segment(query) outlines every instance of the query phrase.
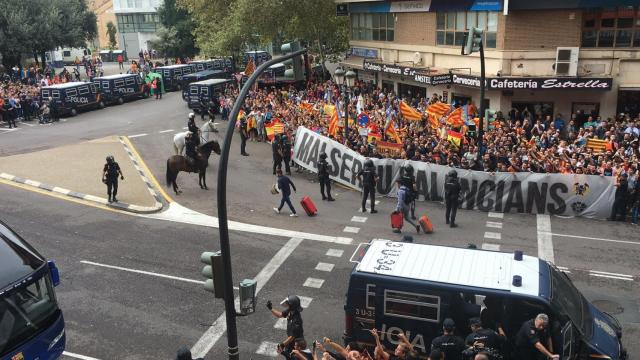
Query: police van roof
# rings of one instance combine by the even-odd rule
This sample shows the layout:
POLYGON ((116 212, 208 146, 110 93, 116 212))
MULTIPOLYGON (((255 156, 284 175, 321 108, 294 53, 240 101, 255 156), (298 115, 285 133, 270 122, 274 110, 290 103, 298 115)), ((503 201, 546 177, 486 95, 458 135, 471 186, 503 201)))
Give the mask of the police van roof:
POLYGON ((171 65, 158 67, 155 69, 173 69, 187 67, 192 66, 189 64, 173 64, 175 65, 171 65))
POLYGON ((224 73, 224 71, 219 69, 212 69, 210 70, 204 70, 189 74, 183 76, 183 78, 188 77, 196 77, 212 75, 224 73))
POLYGON ((49 86, 42 87, 42 89, 63 89, 75 87, 90 84, 86 82, 68 82, 70 83, 65 83, 49 85, 49 86))
POLYGON ((136 74, 113 74, 115 75, 110 75, 99 77, 94 78, 94 82, 96 80, 108 80, 124 78, 131 77, 140 76, 136 74))
POLYGON ((529 256, 523 256, 523 261, 516 261, 513 254, 499 252, 441 246, 374 240, 370 245, 361 261, 356 268, 356 272, 382 275, 488 289, 507 291, 514 293, 539 297, 540 259, 529 256), (522 286, 513 286, 513 275, 519 275, 522 279, 522 286))
POLYGON ((231 79, 208 79, 201 81, 192 83, 191 85, 215 85, 225 83, 234 81, 231 79))
POLYGON ((40 254, 14 232, 4 223, 0 220, 0 290, 32 273, 44 264, 45 260, 40 254))

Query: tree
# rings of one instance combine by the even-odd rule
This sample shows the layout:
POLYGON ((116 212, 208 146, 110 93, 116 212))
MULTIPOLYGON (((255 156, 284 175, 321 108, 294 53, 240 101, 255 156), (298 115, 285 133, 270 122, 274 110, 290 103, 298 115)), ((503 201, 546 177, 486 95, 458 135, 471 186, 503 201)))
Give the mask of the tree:
POLYGON ((116 36, 117 30, 116 26, 115 25, 112 21, 108 21, 106 25, 107 29, 107 33, 109 44, 109 49, 112 50, 116 48, 117 44, 116 36))
POLYGON ((178 7, 175 0, 165 0, 162 6, 158 9, 158 13, 162 27, 158 32, 159 40, 151 42, 151 46, 162 54, 166 56, 174 58, 179 57, 194 57, 199 51, 193 34, 195 30, 195 23, 189 13, 184 9, 178 7))

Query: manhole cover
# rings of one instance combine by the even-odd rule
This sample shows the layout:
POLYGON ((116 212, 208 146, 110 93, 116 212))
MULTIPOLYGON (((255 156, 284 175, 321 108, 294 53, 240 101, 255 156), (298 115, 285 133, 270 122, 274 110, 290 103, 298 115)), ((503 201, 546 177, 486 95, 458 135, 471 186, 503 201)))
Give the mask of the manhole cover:
POLYGON ((592 301, 592 304, 602 311, 614 315, 620 314, 624 312, 624 308, 619 304, 617 302, 606 300, 594 300, 596 301, 592 301))

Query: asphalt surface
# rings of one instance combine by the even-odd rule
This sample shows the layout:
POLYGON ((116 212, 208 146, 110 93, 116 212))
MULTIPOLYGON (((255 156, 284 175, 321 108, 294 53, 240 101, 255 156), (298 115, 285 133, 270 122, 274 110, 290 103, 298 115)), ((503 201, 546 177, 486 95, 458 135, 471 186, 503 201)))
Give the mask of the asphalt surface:
MULTIPOLYGON (((192 347, 223 312, 223 305, 197 283, 104 267, 93 263, 144 271, 200 281, 199 253, 219 248, 217 230, 213 228, 155 220, 89 207, 0 184, 0 217, 11 225, 47 257, 56 260, 61 269, 62 283, 56 290, 67 322, 69 352, 102 359, 170 359, 181 346, 192 347)), ((352 264, 349 259, 357 244, 376 238, 399 239, 390 231, 388 214, 395 206, 394 199, 379 198, 378 214, 359 213, 359 193, 334 186, 335 203, 322 202, 314 175, 294 173, 292 178, 298 189, 293 201, 301 217, 289 218, 288 209, 277 215, 272 209, 280 200, 268 192, 275 179, 271 174, 270 149, 267 144, 249 142, 247 149, 251 157, 239 157, 239 143, 236 137, 229 165, 228 197, 229 219, 252 224, 354 239, 351 245, 303 240, 273 273, 260 292, 257 313, 238 320, 242 359, 261 359, 269 357, 255 353, 284 340, 284 330, 274 328, 276 321, 263 306, 267 299, 278 302, 287 295, 295 293, 312 299, 304 314, 306 336, 309 341, 326 336, 339 340, 342 333, 344 296, 352 264), (320 211, 317 217, 308 218, 298 203, 303 195, 311 196, 320 211), (319 288, 304 286, 309 278, 325 280, 319 288), (316 270, 318 263, 334 264, 331 272, 316 270), (330 249, 343 251, 340 257, 326 255, 330 249)), ((413 235, 415 242, 459 246, 474 245, 508 252, 518 249, 530 255, 553 258, 557 265, 567 268, 570 277, 587 298, 618 317, 624 326, 623 341, 632 355, 640 353, 640 306, 639 271, 640 241, 637 228, 627 224, 581 219, 550 218, 550 230, 540 226, 545 217, 522 214, 505 214, 501 217, 488 213, 462 210, 458 212, 459 229, 445 227, 442 204, 418 203, 418 214, 428 214, 435 226, 434 234, 417 234, 406 225, 404 233, 413 235), (550 231, 552 235, 545 238, 544 231, 550 231)), ((0 156, 28 153, 113 135, 128 135, 155 177, 163 186, 166 160, 173 152, 172 137, 185 126, 188 110, 178 93, 169 93, 161 100, 141 100, 82 114, 53 125, 19 124, 20 129, 9 133, 0 129, 0 156)), ((242 279, 255 277, 291 239, 285 237, 243 232, 232 232, 233 274, 235 285, 242 279)), ((189 209, 213 216, 217 215, 216 192, 218 157, 213 154, 207 172, 209 191, 199 189, 196 175, 181 173, 177 179, 184 193, 178 196, 164 188, 174 200, 189 209)), ((223 335, 215 344, 206 359, 223 359, 227 341, 223 335)), ((227 123, 219 120, 222 138, 227 123)))

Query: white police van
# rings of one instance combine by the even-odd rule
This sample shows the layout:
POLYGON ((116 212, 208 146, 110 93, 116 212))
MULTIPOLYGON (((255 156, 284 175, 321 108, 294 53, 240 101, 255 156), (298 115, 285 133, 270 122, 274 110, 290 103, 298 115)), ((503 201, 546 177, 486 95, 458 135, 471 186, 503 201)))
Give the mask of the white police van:
MULTIPOLYGON (((613 316, 599 310, 578 291, 567 275, 548 262, 516 252, 512 254, 499 252, 378 240, 374 240, 369 244, 351 273, 345 304, 345 343, 355 341, 366 346, 374 346, 374 341, 367 329, 375 328, 382 331, 381 339, 390 347, 398 343, 397 333, 404 332, 422 357, 428 355, 432 339, 440 335, 444 318, 452 318, 456 324, 456 333, 465 337, 470 331, 467 326, 469 317, 479 317, 487 327, 500 323, 508 336, 507 349, 512 349, 516 334, 523 322, 531 319, 541 312, 550 316, 550 333, 553 337, 554 351, 561 355, 561 359, 626 359, 626 352, 621 345, 622 327, 613 316)), ((507 351, 505 359, 516 359, 507 351)))
POLYGON ((106 107, 99 90, 94 83, 82 82, 70 82, 68 83, 58 84, 42 87, 40 92, 42 100, 46 101, 51 98, 57 109, 59 115, 63 115, 68 114, 74 117, 81 110, 100 108, 106 107))
POLYGON ((94 78, 93 82, 102 93, 104 102, 111 104, 115 103, 119 104, 123 104, 125 100, 132 99, 143 98, 147 97, 146 85, 142 79, 138 74, 115 74, 117 75, 112 75, 94 78))

